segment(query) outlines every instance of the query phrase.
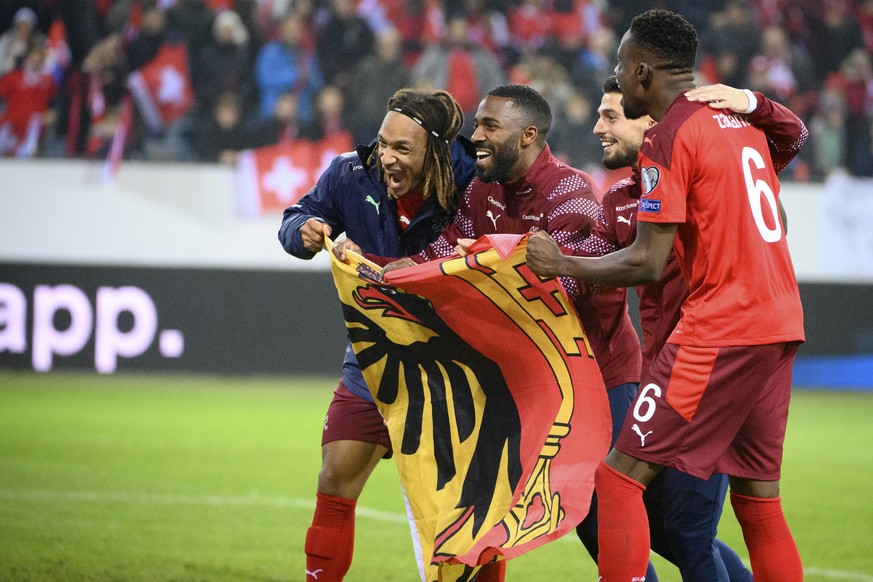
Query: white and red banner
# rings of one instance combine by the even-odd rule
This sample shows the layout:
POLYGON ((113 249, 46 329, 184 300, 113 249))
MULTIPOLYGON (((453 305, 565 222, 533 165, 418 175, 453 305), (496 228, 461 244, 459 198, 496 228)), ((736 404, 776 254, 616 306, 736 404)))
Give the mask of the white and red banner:
POLYGON ((278 144, 241 152, 237 159, 237 176, 240 205, 244 216, 251 217, 283 212, 287 207, 295 203, 315 185, 320 175, 337 155, 354 149, 351 137, 346 131, 317 141, 298 140, 285 144, 278 144))
POLYGON ((128 78, 128 86, 135 100, 141 115, 149 128, 153 131, 159 131, 181 117, 190 110, 194 101, 187 51, 183 45, 165 45, 151 61, 140 69, 130 74, 128 78))

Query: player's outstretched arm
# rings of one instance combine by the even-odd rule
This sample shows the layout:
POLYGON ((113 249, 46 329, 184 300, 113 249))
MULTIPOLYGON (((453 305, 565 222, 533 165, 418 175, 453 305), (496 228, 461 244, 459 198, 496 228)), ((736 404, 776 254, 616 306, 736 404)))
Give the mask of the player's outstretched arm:
POLYGON ((718 109, 729 109, 736 112, 746 114, 746 119, 766 134, 770 148, 770 153, 777 173, 781 172, 799 152, 808 138, 808 131, 802 120, 786 107, 768 98, 760 93, 719 84, 701 87, 688 91, 685 95, 689 101, 707 102, 712 107, 718 109))
POLYGON ((527 248, 527 263, 531 270, 538 275, 547 277, 558 276, 572 277, 586 281, 612 287, 627 287, 656 282, 661 278, 664 266, 671 251, 677 224, 638 223, 637 236, 633 244, 616 252, 600 257, 565 256, 553 239, 541 232, 530 237, 527 248))
POLYGON ((741 89, 734 88, 723 84, 714 84, 695 88, 685 93, 685 97, 690 101, 701 102, 706 102, 712 107, 718 109, 729 109, 735 112, 742 113, 748 112, 752 103, 747 93, 741 89))

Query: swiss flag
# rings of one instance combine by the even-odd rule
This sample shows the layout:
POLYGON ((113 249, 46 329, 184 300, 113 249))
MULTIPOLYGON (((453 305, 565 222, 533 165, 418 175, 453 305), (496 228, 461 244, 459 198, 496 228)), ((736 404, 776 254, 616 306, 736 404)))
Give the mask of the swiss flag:
POLYGON ((192 107, 194 98, 191 85, 187 51, 183 45, 170 44, 162 47, 154 58, 140 69, 130 74, 127 83, 142 116, 149 128, 154 131, 159 131, 185 114, 192 107))
POLYGON ((352 149, 353 143, 349 132, 341 132, 316 142, 301 140, 244 151, 237 157, 237 170, 238 192, 243 214, 249 217, 282 212, 295 203, 317 182, 318 178, 336 156, 352 149))

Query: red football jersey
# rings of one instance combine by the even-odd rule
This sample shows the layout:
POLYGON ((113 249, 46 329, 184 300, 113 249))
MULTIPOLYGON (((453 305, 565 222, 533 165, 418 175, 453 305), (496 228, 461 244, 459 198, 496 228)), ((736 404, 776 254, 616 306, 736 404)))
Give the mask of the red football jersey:
MULTIPOLYGON (((547 144, 534 163, 522 177, 510 183, 484 183, 477 177, 469 184, 453 220, 440 236, 414 259, 421 262, 451 255, 459 238, 475 239, 488 234, 520 234, 544 230, 561 246, 572 251, 580 246, 592 230, 600 210, 596 188, 589 174, 565 165, 553 157, 547 144)), ((625 289, 610 289, 592 296, 583 289, 575 279, 562 277, 561 281, 574 305, 592 346, 607 388, 630 382, 638 382, 641 362, 639 341, 628 314, 625 289)))
POLYGON ((640 169, 643 192, 638 210, 638 222, 678 223, 674 249, 690 294, 683 306, 681 317, 669 341, 681 345, 709 346, 754 345, 803 340, 803 316, 797 284, 777 206, 779 186, 765 133, 751 125, 743 115, 722 112, 679 96, 658 124, 646 132, 640 154, 640 169))

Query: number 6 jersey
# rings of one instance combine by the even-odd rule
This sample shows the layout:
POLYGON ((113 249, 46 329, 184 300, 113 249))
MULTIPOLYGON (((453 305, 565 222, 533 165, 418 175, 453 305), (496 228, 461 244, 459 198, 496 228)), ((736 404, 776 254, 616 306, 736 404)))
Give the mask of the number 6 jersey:
MULTIPOLYGON (((753 126, 746 116, 689 101, 681 94, 658 123, 646 132, 640 154, 641 197, 637 217, 639 222, 678 223, 674 248, 684 278, 690 290, 679 321, 668 342, 681 345, 708 346, 758 345, 804 340, 803 317, 798 288, 778 208, 779 184, 775 173, 788 161, 780 159, 778 147, 771 160, 770 146, 763 131, 753 126)), ((805 126, 788 110, 757 94, 759 106, 750 116, 772 116, 770 122, 805 139, 805 126)))

